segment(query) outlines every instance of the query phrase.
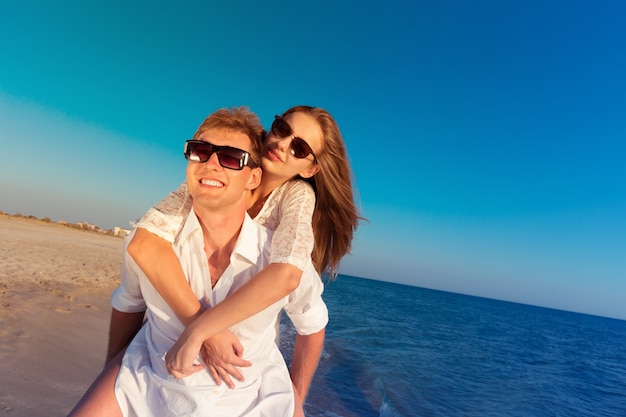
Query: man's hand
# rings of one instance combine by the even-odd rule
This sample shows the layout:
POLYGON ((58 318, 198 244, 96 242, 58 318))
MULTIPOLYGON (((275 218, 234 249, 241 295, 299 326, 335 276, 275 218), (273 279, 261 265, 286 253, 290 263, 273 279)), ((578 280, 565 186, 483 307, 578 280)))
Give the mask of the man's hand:
POLYGON ((204 361, 209 372, 219 386, 223 380, 229 388, 235 388, 231 376, 242 383, 245 379, 237 367, 248 367, 252 365, 250 362, 243 359, 243 347, 238 338, 230 331, 226 330, 212 337, 204 342, 201 351, 204 361))

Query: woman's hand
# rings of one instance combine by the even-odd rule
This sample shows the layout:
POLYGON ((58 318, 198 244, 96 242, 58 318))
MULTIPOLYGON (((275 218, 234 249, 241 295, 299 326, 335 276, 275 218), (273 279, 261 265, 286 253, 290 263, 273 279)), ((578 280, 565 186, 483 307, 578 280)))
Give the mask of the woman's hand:
POLYGON ((190 375, 204 369, 204 365, 200 364, 197 360, 202 344, 202 341, 198 342, 191 338, 187 329, 167 353, 165 359, 167 369, 170 374, 179 379, 190 375))
POLYGON ((223 380, 229 388, 235 388, 231 376, 242 383, 245 379, 237 367, 248 367, 252 365, 250 362, 243 359, 243 347, 238 338, 231 332, 227 330, 212 337, 204 342, 201 349, 203 359, 209 372, 219 386, 223 380))

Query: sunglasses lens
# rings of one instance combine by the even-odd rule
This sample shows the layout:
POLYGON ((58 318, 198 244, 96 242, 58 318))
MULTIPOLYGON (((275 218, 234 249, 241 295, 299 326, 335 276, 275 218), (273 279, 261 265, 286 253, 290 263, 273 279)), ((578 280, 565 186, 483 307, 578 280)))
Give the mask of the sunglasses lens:
POLYGON ((301 138, 296 137, 291 140, 291 149, 293 156, 300 159, 304 158, 313 153, 309 145, 301 138))
POLYGON ((213 153, 213 146, 209 143, 188 142, 187 151, 187 159, 193 161, 202 162, 206 162, 210 157, 213 153))
MULTIPOLYGON (((190 161, 203 163, 208 161, 213 153, 217 153, 218 162, 222 167, 235 170, 239 170, 243 169, 246 158, 247 152, 236 148, 217 146, 207 142, 191 140, 186 142, 185 158, 190 161)), ((250 166, 252 161, 248 161, 250 166)))
POLYGON ((283 119, 277 116, 271 126, 271 131, 275 136, 279 138, 283 138, 291 135, 292 131, 291 126, 283 119))
POLYGON ((220 164, 222 167, 237 170, 243 169, 244 154, 242 152, 235 149, 221 149, 217 152, 220 164))

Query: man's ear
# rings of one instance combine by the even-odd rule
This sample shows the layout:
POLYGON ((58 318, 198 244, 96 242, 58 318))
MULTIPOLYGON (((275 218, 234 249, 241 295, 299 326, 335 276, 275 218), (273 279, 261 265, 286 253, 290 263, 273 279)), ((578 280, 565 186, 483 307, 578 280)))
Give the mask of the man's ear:
POLYGON ((313 164, 299 174, 302 178, 309 178, 316 174, 319 170, 320 169, 319 164, 313 164))
POLYGON ((261 181, 262 175, 262 171, 260 167, 256 168, 251 169, 251 171, 247 186, 247 189, 252 190, 258 187, 261 181))

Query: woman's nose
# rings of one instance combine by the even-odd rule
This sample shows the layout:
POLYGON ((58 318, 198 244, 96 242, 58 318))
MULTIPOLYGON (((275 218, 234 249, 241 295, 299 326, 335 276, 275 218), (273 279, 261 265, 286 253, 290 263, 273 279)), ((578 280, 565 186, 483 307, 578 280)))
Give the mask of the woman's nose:
POLYGON ((282 138, 277 142, 277 146, 281 152, 285 152, 288 150, 291 143, 291 136, 287 136, 287 137, 282 138))

